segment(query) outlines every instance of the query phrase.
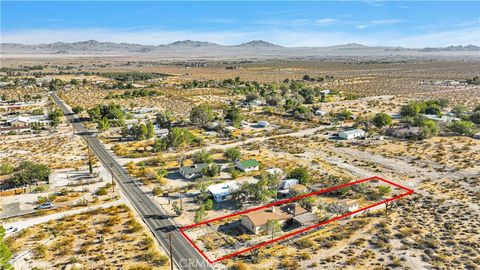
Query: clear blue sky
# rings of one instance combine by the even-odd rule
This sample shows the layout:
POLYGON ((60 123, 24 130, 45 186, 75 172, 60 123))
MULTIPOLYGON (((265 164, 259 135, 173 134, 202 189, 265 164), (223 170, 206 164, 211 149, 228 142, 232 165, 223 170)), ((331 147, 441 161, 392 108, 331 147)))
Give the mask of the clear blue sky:
POLYGON ((33 2, 1 1, 1 42, 14 42, 33 44, 61 41, 70 42, 92 39, 103 41, 124 42, 157 45, 185 39, 208 41, 228 45, 260 39, 286 46, 323 46, 350 43, 360 43, 368 45, 384 45, 414 47, 480 44, 480 2, 404 2, 382 1, 347 2, 139 2, 112 1, 108 2, 51 2, 37 1, 33 2))

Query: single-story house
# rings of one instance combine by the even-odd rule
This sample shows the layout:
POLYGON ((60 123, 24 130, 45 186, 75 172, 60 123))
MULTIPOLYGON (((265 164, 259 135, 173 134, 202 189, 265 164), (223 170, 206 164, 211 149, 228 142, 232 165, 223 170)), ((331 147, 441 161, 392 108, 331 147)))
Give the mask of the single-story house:
POLYGON ((207 187, 207 189, 212 195, 215 201, 220 202, 230 199, 230 195, 237 190, 240 186, 238 182, 236 181, 228 181, 228 182, 217 184, 211 185, 207 187))
POLYGON ((331 93, 331 90, 330 89, 326 89, 321 91, 320 92, 320 93, 326 95, 331 93))
POLYGON ((444 123, 455 121, 459 121, 460 119, 455 117, 447 116, 442 116, 426 114, 422 114, 422 116, 432 120, 437 121, 444 123))
POLYGON ((25 126, 21 126, 19 127, 1 127, 0 130, 0 134, 6 134, 10 132, 31 132, 31 127, 25 126))
POLYGON ((326 111, 320 110, 316 110, 315 113, 315 115, 322 116, 324 116, 328 113, 326 111))
POLYGON ((265 128, 269 126, 270 124, 269 122, 265 121, 258 121, 257 125, 261 127, 264 127, 265 128))
POLYGON ((253 107, 261 106, 262 104, 263 103, 259 100, 253 100, 249 102, 249 105, 253 107))
POLYGON ((249 159, 251 160, 240 161, 235 164, 236 167, 240 170, 244 172, 248 172, 255 171, 259 170, 259 165, 260 165, 258 161, 254 159, 249 159))
POLYGON ((154 132, 155 136, 159 138, 163 138, 167 136, 169 134, 169 130, 165 128, 154 128, 154 132))
POLYGON ((229 132, 233 132, 237 129, 236 128, 232 126, 229 126, 225 127, 225 130, 229 132))
POLYGON ((7 124, 8 122, 10 126, 15 127, 19 127, 28 126, 29 124, 29 118, 24 116, 17 116, 11 119, 7 120, 7 124))
POLYGON ((259 181, 253 178, 252 179, 246 180, 236 180, 228 181, 223 183, 215 184, 208 186, 207 189, 211 194, 216 202, 221 202, 231 199, 230 195, 240 188, 243 183, 254 183, 259 181))
POLYGON ((353 129, 355 130, 350 130, 341 132, 339 133, 339 137, 344 139, 348 140, 356 138, 365 136, 365 131, 360 129, 353 129))
POLYGON ((284 179, 286 180, 282 180, 279 187, 278 193, 284 196, 287 196, 289 193, 290 195, 290 188, 293 186, 298 184, 300 180, 296 179, 284 179))
POLYGON ((179 173, 184 177, 187 179, 190 179, 201 176, 202 175, 202 171, 203 169, 208 167, 208 164, 206 163, 202 163, 200 164, 194 164, 190 166, 186 166, 182 167, 179 168, 179 173))
POLYGON ((293 215, 283 211, 278 207, 273 206, 273 207, 252 212, 242 215, 241 220, 241 225, 256 235, 264 232, 268 232, 270 228, 268 228, 268 224, 269 220, 273 220, 278 221, 282 226, 286 222, 291 219, 293 215))

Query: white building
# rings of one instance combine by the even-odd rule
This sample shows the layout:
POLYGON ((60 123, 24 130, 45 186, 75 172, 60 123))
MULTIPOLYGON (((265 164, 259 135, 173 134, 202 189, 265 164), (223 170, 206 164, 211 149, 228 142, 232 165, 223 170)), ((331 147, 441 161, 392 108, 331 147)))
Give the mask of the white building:
POLYGON ((315 115, 322 116, 324 116, 328 113, 322 110, 316 110, 315 113, 315 115))
POLYGON ((230 199, 231 194, 235 192, 240 188, 242 184, 246 182, 249 183, 254 183, 259 181, 253 178, 249 180, 236 180, 228 181, 223 183, 211 185, 207 187, 207 190, 211 193, 213 197, 216 202, 222 202, 230 199))
POLYGON ((360 129, 353 129, 355 130, 350 130, 341 132, 339 133, 339 137, 347 140, 353 139, 358 137, 362 137, 365 136, 365 131, 364 131, 360 129))
POLYGON ((235 164, 236 168, 244 172, 258 171, 259 169, 259 165, 260 165, 258 161, 253 159, 249 159, 251 160, 240 161, 235 164))

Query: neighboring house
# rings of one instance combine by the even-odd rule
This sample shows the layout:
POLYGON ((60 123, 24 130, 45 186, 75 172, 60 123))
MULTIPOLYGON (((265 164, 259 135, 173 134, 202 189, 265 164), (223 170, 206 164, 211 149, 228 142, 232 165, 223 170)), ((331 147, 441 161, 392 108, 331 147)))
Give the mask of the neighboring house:
POLYGON ((320 93, 326 95, 331 93, 331 90, 328 89, 320 91, 320 93))
POLYGON ((15 127, 21 127, 28 126, 29 124, 29 118, 24 116, 17 116, 9 120, 7 120, 7 124, 8 122, 10 126, 15 127))
POLYGON ((259 121, 257 124, 258 126, 266 128, 267 127, 271 124, 270 123, 266 121, 259 121))
POLYGON ((282 195, 287 196, 289 193, 290 195, 290 188, 293 186, 298 184, 299 182, 299 180, 297 179, 285 179, 287 180, 282 180, 282 181, 279 188, 278 193, 282 195))
POLYGON ((38 125, 47 125, 51 123, 51 120, 47 120, 47 116, 43 115, 35 115, 31 116, 17 116, 8 120, 7 121, 8 124, 13 127, 18 127, 29 126, 33 124, 38 125))
POLYGON ((236 129, 236 128, 232 126, 229 126, 225 127, 225 130, 230 132, 234 132, 236 129))
POLYGON ((322 116, 324 116, 328 113, 322 110, 316 110, 315 113, 315 115, 322 116))
POLYGON ((257 235, 261 233, 269 231, 268 224, 269 220, 273 220, 277 221, 282 225, 284 224, 293 217, 293 215, 281 210, 280 208, 274 206, 270 208, 252 212, 242 215, 241 220, 241 225, 253 233, 257 235))
POLYGON ((263 103, 259 100, 253 100, 249 102, 249 105, 253 107, 261 106, 262 104, 263 103))
POLYGON ((243 183, 254 183, 258 182, 258 180, 254 178, 250 178, 252 179, 244 180, 236 180, 228 181, 223 183, 211 185, 207 187, 207 189, 211 194, 216 202, 222 202, 231 199, 231 195, 239 189, 243 183))
POLYGON ((165 137, 169 134, 169 130, 165 128, 159 128, 155 127, 154 129, 154 133, 156 137, 160 138, 164 138, 165 137))
POLYGON ((201 176, 202 175, 202 171, 203 169, 208 167, 208 164, 206 163, 202 163, 200 164, 196 164, 189 166, 180 167, 179 169, 179 173, 184 177, 187 179, 190 179, 201 176))
POLYGON ((20 127, 10 127, 0 128, 0 134, 6 134, 10 132, 31 132, 31 128, 27 126, 22 126, 20 127))
POLYGON ((365 136, 365 131, 364 131, 360 129, 353 129, 355 130, 350 130, 341 132, 339 133, 339 137, 344 139, 348 140, 356 138, 365 136))
POLYGON ((455 121, 459 121, 460 119, 455 117, 447 116, 442 116, 426 114, 422 114, 422 116, 432 120, 437 121, 444 123, 455 121))
POLYGON ((255 171, 259 170, 259 165, 260 165, 258 161, 253 159, 249 159, 251 160, 240 161, 235 164, 236 167, 240 170, 244 172, 248 172, 255 171))

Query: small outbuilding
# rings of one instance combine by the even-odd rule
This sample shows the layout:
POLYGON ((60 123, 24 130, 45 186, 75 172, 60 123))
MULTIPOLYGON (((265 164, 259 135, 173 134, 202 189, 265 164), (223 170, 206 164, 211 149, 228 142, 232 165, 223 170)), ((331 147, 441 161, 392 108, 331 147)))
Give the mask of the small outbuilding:
POLYGON ((365 131, 361 129, 353 129, 355 130, 351 130, 340 132, 339 135, 340 138, 348 140, 360 137, 364 137, 365 135, 365 131))
POLYGON ((254 159, 249 159, 251 160, 240 161, 235 164, 236 168, 244 172, 258 171, 259 169, 259 165, 260 165, 258 161, 254 159))

